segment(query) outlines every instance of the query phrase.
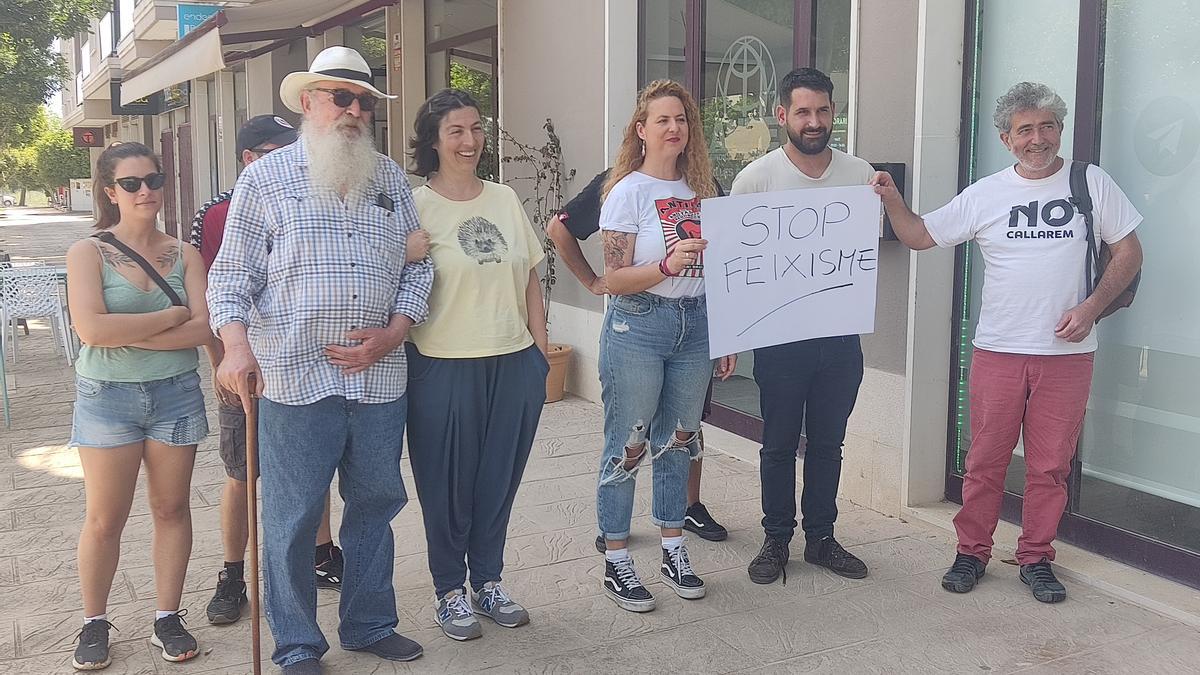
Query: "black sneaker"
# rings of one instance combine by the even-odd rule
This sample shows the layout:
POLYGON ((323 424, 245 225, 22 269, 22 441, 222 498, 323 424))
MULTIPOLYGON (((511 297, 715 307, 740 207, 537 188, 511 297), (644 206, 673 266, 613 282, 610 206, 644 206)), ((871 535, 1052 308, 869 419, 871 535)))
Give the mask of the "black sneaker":
POLYGON ((112 662, 109 650, 109 628, 116 628, 106 620, 100 619, 91 621, 85 624, 77 637, 78 645, 74 652, 73 667, 77 670, 97 670, 105 668, 112 662))
POLYGON ((155 621, 153 633, 150 640, 153 645, 161 648, 162 659, 173 662, 182 662, 195 657, 198 653, 197 640, 183 627, 184 620, 187 610, 185 609, 155 621))
POLYGON ((701 538, 710 541, 722 541, 728 537, 728 530, 716 521, 701 502, 697 502, 688 508, 685 515, 683 529, 694 533, 701 538))
POLYGON ((652 595, 643 585, 635 569, 631 558, 626 558, 615 563, 606 559, 605 577, 603 585, 608 596, 619 606, 629 611, 636 612, 647 612, 655 609, 655 601, 652 595))
POLYGON ((685 545, 681 544, 680 546, 672 550, 663 549, 661 572, 663 582, 674 589, 679 597, 687 599, 698 599, 704 597, 706 592, 704 583, 695 573, 690 562, 685 545))
POLYGON ((316 564, 315 569, 317 587, 334 590, 340 592, 344 568, 344 559, 342 551, 338 546, 332 546, 330 555, 327 559, 316 564))
POLYGON ((817 540, 806 542, 804 557, 805 561, 829 569, 836 574, 845 578, 858 579, 865 578, 868 573, 867 566, 858 558, 844 549, 831 535, 817 540))
POLYGON ((1067 596, 1066 588, 1057 579, 1052 570, 1051 563, 1044 557, 1041 562, 1037 563, 1022 565, 1020 569, 1020 580, 1029 586, 1035 599, 1044 603, 1056 603, 1065 600, 1067 596))
POLYGON ((945 590, 956 593, 966 593, 972 591, 977 582, 985 573, 986 563, 971 555, 959 553, 950 569, 946 572, 942 579, 941 584, 945 590))
POLYGON ((786 584, 786 566, 790 556, 788 543, 767 534, 760 551, 748 566, 748 574, 753 583, 764 584, 772 583, 782 575, 784 584, 786 584))
POLYGON ((232 578, 227 569, 222 569, 219 573, 216 591, 206 608, 207 618, 210 624, 219 625, 232 624, 240 619, 243 607, 249 602, 246 593, 246 583, 240 578, 232 578))

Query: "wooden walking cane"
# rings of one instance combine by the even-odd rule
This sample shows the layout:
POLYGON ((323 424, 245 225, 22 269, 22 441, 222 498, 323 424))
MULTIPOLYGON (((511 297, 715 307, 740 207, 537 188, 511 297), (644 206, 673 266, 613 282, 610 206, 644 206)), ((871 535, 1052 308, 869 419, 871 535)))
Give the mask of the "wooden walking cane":
POLYGON ((247 502, 249 565, 249 572, 248 576, 250 595, 252 639, 253 675, 261 675, 261 639, 260 610, 257 488, 258 470, 258 399, 255 394, 257 385, 255 376, 252 372, 248 377, 248 389, 250 400, 246 410, 246 438, 247 502))

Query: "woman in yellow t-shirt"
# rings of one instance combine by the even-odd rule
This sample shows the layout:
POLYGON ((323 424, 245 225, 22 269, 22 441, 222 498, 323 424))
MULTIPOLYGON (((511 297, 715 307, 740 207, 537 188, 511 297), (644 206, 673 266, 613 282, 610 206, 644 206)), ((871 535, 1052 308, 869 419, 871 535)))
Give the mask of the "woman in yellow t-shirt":
POLYGON ((446 636, 465 641, 482 635, 476 611, 509 628, 528 623, 528 614, 500 585, 509 515, 533 442, 545 396, 547 334, 545 313, 536 266, 545 255, 518 197, 509 187, 479 179, 475 173, 486 144, 477 102, 466 92, 448 89, 431 96, 419 109, 410 143, 416 174, 429 180, 413 192, 421 224, 431 237, 430 255, 436 269, 427 322, 412 329, 407 346, 410 456, 426 531, 429 564, 435 587, 435 617, 446 636), (471 594, 464 588, 469 566, 471 594))

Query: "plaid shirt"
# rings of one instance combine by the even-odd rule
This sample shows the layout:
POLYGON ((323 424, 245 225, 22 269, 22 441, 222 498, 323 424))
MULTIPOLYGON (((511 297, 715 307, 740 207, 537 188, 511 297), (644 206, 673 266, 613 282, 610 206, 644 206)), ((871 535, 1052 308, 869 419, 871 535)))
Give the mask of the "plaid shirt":
POLYGON ((309 179, 308 158, 302 141, 275 151, 248 166, 238 180, 227 217, 224 241, 210 272, 207 298, 214 332, 233 321, 246 324, 251 347, 263 372, 266 398, 287 405, 305 405, 334 395, 371 404, 398 400, 406 392, 407 370, 404 348, 398 348, 362 373, 347 375, 329 362, 322 349, 328 344, 354 346, 345 336, 347 331, 386 326, 393 314, 402 314, 419 323, 426 319, 434 269, 429 261, 405 264, 406 236, 420 226, 408 183, 399 165, 382 155, 368 191, 351 193, 343 203, 334 192, 313 187, 309 179), (394 212, 378 205, 390 198, 394 212))

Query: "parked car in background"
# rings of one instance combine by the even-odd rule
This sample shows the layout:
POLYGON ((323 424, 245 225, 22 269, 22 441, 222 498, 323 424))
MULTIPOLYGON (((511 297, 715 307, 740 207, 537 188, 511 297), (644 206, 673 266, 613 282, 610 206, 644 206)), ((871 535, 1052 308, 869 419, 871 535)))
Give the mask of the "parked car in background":
POLYGON ((13 206, 17 203, 16 197, 11 195, 3 195, 0 199, 4 207, 13 206))

